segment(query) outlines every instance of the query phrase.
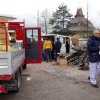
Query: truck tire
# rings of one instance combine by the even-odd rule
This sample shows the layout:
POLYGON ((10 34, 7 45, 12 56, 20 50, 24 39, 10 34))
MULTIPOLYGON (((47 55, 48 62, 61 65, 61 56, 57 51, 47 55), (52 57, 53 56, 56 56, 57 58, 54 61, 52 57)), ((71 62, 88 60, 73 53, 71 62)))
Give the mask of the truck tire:
POLYGON ((20 87, 20 70, 18 70, 15 75, 15 87, 14 92, 18 92, 20 87))
POLYGON ((13 93, 15 93, 19 91, 20 85, 20 77, 21 73, 20 75, 20 69, 15 73, 15 77, 11 80, 8 82, 7 87, 7 91, 13 93), (10 87, 10 88, 9 89, 9 87, 10 87))
POLYGON ((27 68, 25 63, 22 68, 23 70, 27 68))

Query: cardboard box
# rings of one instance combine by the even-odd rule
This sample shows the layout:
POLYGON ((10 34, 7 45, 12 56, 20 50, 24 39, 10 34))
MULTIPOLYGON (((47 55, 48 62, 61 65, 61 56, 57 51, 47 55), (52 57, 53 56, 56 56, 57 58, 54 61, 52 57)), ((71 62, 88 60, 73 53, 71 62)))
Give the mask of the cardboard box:
POLYGON ((59 58, 57 61, 59 65, 63 65, 67 67, 67 59, 63 58, 59 58))

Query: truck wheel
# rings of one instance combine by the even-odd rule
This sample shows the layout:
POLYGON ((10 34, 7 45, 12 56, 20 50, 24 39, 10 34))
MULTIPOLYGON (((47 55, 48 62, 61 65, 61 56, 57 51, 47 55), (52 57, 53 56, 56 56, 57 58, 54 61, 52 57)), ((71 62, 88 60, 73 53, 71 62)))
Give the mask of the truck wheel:
POLYGON ((27 68, 25 63, 22 69, 23 69, 23 70, 27 68))
POLYGON ((13 91, 18 92, 19 91, 20 85, 20 70, 18 70, 15 75, 15 90, 13 91))
POLYGON ((19 91, 20 85, 20 70, 19 70, 15 73, 15 77, 11 80, 9 81, 7 85, 8 85, 8 89, 7 87, 8 91, 8 92, 15 93, 19 91), (10 88, 9 89, 9 87, 10 87, 10 88))

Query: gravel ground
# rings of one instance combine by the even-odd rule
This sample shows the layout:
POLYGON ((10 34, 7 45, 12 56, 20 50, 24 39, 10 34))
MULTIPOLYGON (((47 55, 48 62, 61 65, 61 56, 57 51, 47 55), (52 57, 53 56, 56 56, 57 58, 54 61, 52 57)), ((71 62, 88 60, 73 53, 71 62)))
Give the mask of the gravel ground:
MULTIPOLYGON (((100 100, 100 88, 99 88, 97 89, 90 86, 89 81, 87 78, 89 74, 89 72, 88 71, 84 71, 78 70, 78 67, 76 66, 60 66, 55 63, 56 62, 48 63, 43 62, 42 64, 34 64, 28 65, 26 70, 23 71, 21 78, 21 84, 20 91, 17 93, 11 93, 0 95, 0 100, 100 100)), ((97 78, 99 86, 100 87, 100 79, 98 78, 97 78)))

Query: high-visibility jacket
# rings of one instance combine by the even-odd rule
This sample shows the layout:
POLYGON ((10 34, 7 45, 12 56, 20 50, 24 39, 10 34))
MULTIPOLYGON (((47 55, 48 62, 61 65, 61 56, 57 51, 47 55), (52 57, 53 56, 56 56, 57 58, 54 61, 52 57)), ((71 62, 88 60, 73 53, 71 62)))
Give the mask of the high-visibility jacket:
POLYGON ((43 46, 44 51, 46 49, 51 49, 52 51, 52 44, 50 40, 45 40, 43 46))

